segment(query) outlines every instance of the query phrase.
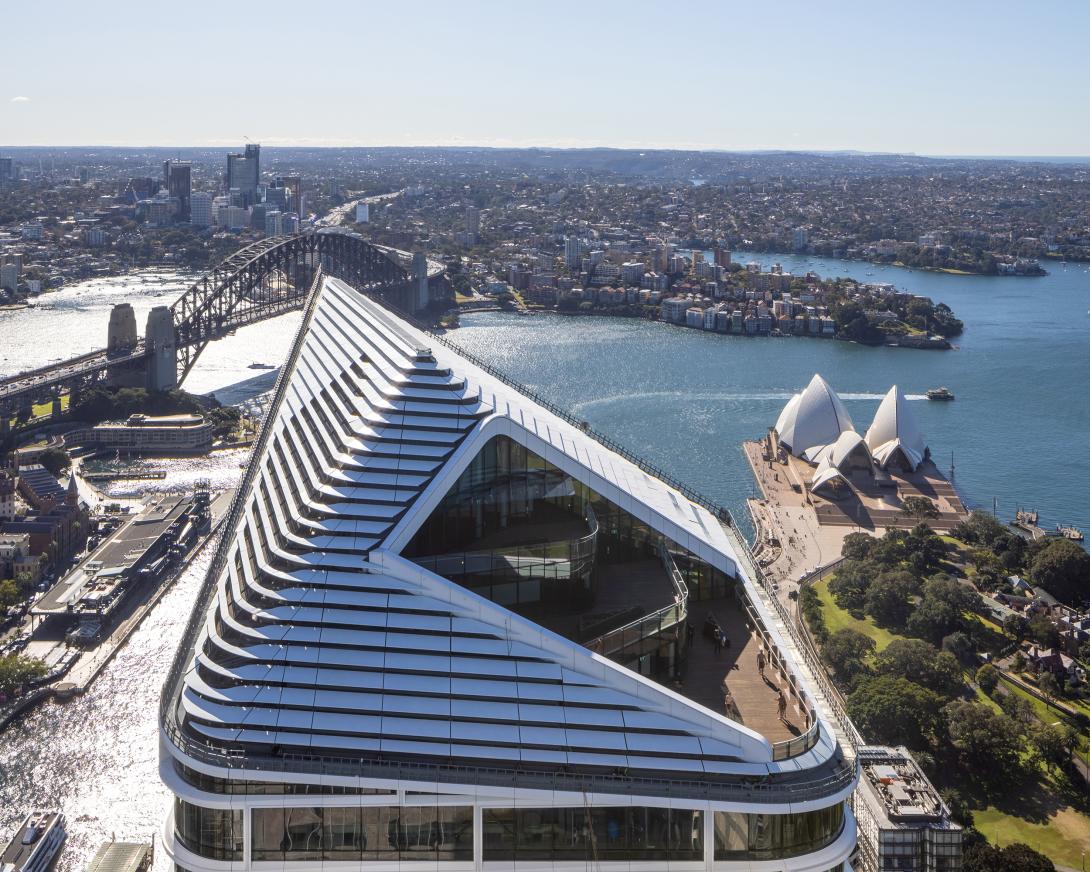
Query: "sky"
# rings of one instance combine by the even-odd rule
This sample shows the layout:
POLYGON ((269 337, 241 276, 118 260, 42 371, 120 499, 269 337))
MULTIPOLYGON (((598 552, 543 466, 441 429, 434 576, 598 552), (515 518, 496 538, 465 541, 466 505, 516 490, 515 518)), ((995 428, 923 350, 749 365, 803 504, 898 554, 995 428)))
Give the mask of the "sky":
POLYGON ((1090 119, 1086 90, 1090 80, 1090 4, 1081 0, 871 2, 640 0, 441 0, 316 0, 288 3, 277 0, 99 0, 6 4, 0 58, 0 145, 236 146, 245 138, 268 145, 318 146, 443 145, 831 150, 847 149, 946 155, 1090 155, 1090 119))

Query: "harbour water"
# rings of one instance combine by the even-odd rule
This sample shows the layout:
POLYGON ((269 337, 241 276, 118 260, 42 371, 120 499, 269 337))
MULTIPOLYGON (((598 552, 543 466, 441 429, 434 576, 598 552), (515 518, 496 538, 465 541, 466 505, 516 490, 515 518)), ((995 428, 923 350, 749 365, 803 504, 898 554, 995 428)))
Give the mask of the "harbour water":
MULTIPOLYGON (((38 296, 32 308, 0 311, 0 378, 105 347, 110 311, 115 304, 128 303, 134 308, 138 330, 142 336, 148 312, 155 306, 173 304, 193 281, 192 276, 170 271, 150 271, 126 277, 95 279, 38 296)), ((213 393, 224 403, 235 403, 270 389, 275 381, 276 370, 249 369, 250 363, 280 364, 302 317, 294 312, 275 319, 240 329, 234 335, 210 344, 200 358, 197 367, 186 381, 185 388, 193 393, 213 393)))
MULTIPOLYGON (((754 258, 790 269, 889 282, 948 303, 968 325, 954 352, 867 348, 831 340, 728 337, 641 321, 547 315, 529 318, 500 313, 468 315, 450 337, 739 514, 753 486, 738 443, 765 431, 789 396, 819 371, 840 391, 859 429, 865 430, 883 392, 896 382, 911 396, 936 459, 946 467, 953 452, 958 485, 969 501, 990 507, 995 496, 1002 517, 1011 517, 1019 504, 1040 509, 1043 523, 1068 522, 1090 530, 1090 406, 1086 395, 1090 376, 1090 272, 1073 265, 1036 280, 950 276, 817 258, 768 256, 754 258), (943 404, 922 400, 924 390, 948 384, 958 400, 943 404)), ((0 837, 9 837, 28 805, 61 805, 69 816, 70 838, 58 866, 59 872, 82 870, 101 840, 151 838, 162 825, 168 797, 158 780, 156 717, 159 691, 206 565, 202 559, 189 569, 84 696, 63 704, 46 704, 0 737, 0 837)), ((0 313, 0 374, 7 374, 104 345, 110 305, 130 301, 141 325, 150 306, 174 301, 187 282, 177 275, 161 283, 114 279, 91 282, 41 297, 42 308, 0 313)), ((280 363, 298 326, 298 315, 247 328, 209 347, 185 387, 214 393, 226 403, 246 399, 271 388, 276 372, 249 370, 250 362, 280 363)), ((197 478, 211 478, 217 488, 236 483, 245 452, 233 451, 200 460, 154 461, 169 474, 162 482, 113 483, 110 493, 182 488, 197 478)), ((160 852, 156 869, 168 866, 160 852)))
MULTIPOLYGON (((158 778, 157 710, 160 689, 211 555, 206 552, 188 568, 83 697, 63 703, 46 703, 0 735, 0 840, 8 839, 30 806, 61 806, 67 815, 69 836, 56 867, 57 872, 77 872, 85 868, 100 843, 109 839, 150 841, 161 829, 169 797, 158 778)), ((143 276, 89 281, 40 297, 35 308, 0 313, 0 375, 6 375, 105 346, 110 307, 117 303, 132 303, 140 332, 151 306, 173 303, 190 282, 177 273, 150 273, 143 276)), ((282 363, 301 316, 293 314, 246 328, 208 347, 184 386, 195 393, 213 393, 225 403, 259 400, 274 384, 278 370, 250 370, 250 363, 282 363)), ((121 497, 191 489, 198 479, 207 479, 216 491, 237 485, 248 452, 237 448, 201 458, 144 460, 136 465, 165 470, 164 480, 119 480, 101 486, 108 496, 121 497)), ((164 853, 156 853, 156 872, 170 869, 164 853)))
POLYGON ((1053 266, 1051 275, 1037 278, 958 276, 830 259, 738 252, 738 261, 776 262, 797 275, 812 269, 824 276, 852 276, 863 281, 886 282, 948 304, 967 326, 951 351, 866 347, 841 341, 802 337, 732 337, 652 322, 591 316, 517 316, 505 313, 465 314, 451 339, 526 384, 743 517, 744 499, 755 491, 739 443, 764 434, 786 401, 819 371, 842 396, 859 432, 865 432, 884 392, 895 383, 909 396, 937 463, 945 472, 954 462, 956 485, 970 504, 992 509, 994 500, 1001 518, 1011 520, 1018 506, 1039 509, 1044 527, 1070 522, 1090 532, 1090 322, 1090 274, 1085 265, 1053 266), (947 384, 957 397, 948 403, 926 401, 926 389, 947 384))

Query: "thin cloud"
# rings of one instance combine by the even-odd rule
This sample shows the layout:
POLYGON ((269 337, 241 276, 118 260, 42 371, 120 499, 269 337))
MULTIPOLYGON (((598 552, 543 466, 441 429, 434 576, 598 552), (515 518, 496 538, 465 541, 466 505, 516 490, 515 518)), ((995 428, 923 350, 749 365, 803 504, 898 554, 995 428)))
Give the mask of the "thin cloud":
POLYGON ((25 96, 16 96, 11 99, 10 103, 25 103, 30 102, 30 98, 25 96))

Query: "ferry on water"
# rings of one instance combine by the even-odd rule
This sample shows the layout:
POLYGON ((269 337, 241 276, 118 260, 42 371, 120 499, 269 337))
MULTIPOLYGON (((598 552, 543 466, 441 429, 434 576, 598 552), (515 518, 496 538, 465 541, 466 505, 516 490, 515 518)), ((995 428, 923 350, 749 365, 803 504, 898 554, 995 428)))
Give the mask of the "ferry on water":
POLYGON ((66 835, 64 815, 58 811, 33 811, 26 819, 0 858, 0 872, 46 872, 60 850, 66 835))
POLYGON ((946 387, 942 386, 943 387, 929 389, 926 393, 926 395, 929 400, 943 400, 947 401, 952 400, 955 398, 953 393, 946 387))
POLYGON ((276 365, 262 362, 252 362, 248 368, 251 369, 267 370, 276 368, 276 365))

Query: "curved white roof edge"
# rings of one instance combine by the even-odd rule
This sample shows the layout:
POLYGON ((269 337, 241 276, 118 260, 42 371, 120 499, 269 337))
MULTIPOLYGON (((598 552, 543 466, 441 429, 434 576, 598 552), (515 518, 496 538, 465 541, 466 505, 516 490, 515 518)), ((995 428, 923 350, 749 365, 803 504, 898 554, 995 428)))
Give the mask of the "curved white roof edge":
POLYGON ((449 703, 472 714, 458 729, 482 735, 518 726, 521 714, 496 726, 482 711, 480 684, 509 688, 511 703, 541 709, 547 697, 523 696, 523 684, 545 676, 560 682, 567 710, 556 727, 524 727, 541 735, 569 729, 573 738, 541 751, 542 740, 521 752, 585 763, 591 725, 576 721, 580 706, 615 698, 628 708, 623 729, 643 730, 627 751, 603 745, 595 758, 651 767, 640 735, 658 735, 660 768, 729 775, 797 771, 822 765, 837 754, 837 741, 824 712, 817 745, 796 757, 774 762, 767 738, 399 556, 401 550, 488 440, 502 434, 518 441, 712 565, 739 579, 814 709, 813 678, 735 550, 735 538, 713 514, 501 381, 338 280, 326 280, 312 306, 275 418, 266 424, 269 439, 252 462, 257 470, 232 542, 175 703, 196 719, 196 731, 218 743, 297 743, 301 734, 319 750, 324 736, 343 735, 349 747, 395 754, 459 748, 459 736, 428 732, 427 720, 442 728, 443 712, 406 708, 414 687, 445 687, 449 703), (223 688, 204 680, 193 664, 230 680, 223 688), (372 685, 375 674, 386 675, 388 684, 372 685))
POLYGON ((817 469, 811 481, 811 490, 816 490, 824 485, 828 484, 837 479, 845 482, 847 481, 844 475, 839 469, 825 460, 817 469))
POLYGON ((821 467, 825 462, 838 469, 842 469, 845 464, 855 452, 862 450, 869 461, 872 461, 871 452, 863 438, 854 430, 842 432, 835 442, 818 451, 812 460, 821 467))
POLYGON ((819 374, 815 374, 806 388, 787 403, 777 421, 776 430, 779 439, 794 455, 806 457, 835 442, 842 432, 855 430, 851 418, 838 395, 819 374))
POLYGON ((883 398, 866 433, 866 442, 877 462, 884 468, 895 455, 899 449, 914 471, 923 460, 926 450, 925 440, 909 403, 897 385, 893 385, 883 398))

